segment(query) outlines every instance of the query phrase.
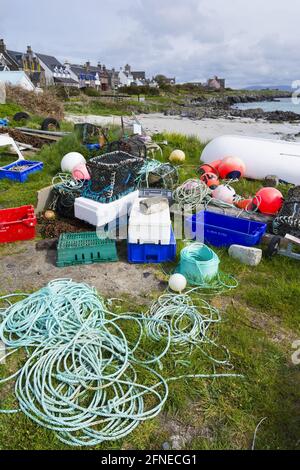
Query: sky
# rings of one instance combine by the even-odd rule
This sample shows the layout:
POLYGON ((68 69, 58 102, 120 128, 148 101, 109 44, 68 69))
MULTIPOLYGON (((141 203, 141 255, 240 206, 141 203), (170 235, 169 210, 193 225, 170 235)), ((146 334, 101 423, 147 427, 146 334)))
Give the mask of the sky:
POLYGON ((31 45, 34 51, 54 55, 62 61, 67 60, 73 63, 98 62, 117 69, 129 62, 134 70, 145 70, 150 78, 159 73, 176 78, 178 82, 203 81, 215 75, 226 78, 228 87, 244 87, 254 85, 289 85, 295 80, 300 80, 299 54, 300 36, 299 20, 300 14, 300 0, 263 0, 87 0, 53 0, 44 2, 36 0, 0 0, 0 38, 4 38, 8 49, 25 51, 27 45, 31 45))

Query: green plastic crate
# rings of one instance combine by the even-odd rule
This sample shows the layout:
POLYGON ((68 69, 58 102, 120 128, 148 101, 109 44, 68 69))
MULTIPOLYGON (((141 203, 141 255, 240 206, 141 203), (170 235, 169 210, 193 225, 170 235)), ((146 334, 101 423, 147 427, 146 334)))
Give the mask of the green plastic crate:
POLYGON ((86 232, 84 233, 72 233, 62 234, 60 237, 57 249, 57 267, 64 267, 74 265, 91 264, 95 263, 112 262, 118 261, 116 243, 114 240, 106 239, 98 239, 96 232, 86 232))

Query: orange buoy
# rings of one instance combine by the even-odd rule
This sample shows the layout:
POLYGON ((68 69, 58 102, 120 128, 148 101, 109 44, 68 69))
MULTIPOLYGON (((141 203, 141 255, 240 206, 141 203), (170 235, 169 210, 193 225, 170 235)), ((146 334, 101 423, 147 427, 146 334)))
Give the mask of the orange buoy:
POLYGON ((282 193, 278 189, 271 187, 265 187, 258 191, 256 195, 253 200, 253 204, 258 208, 259 212, 268 215, 273 215, 277 213, 281 208, 283 204, 284 200, 282 193))
POLYGON ((237 201, 234 203, 237 208, 245 210, 250 210, 252 205, 252 199, 244 199, 237 201))
POLYGON ((204 182, 209 188, 213 190, 217 188, 220 184, 218 177, 215 173, 208 172, 208 173, 203 174, 200 178, 200 180, 204 182))
POLYGON ((241 159, 234 157, 226 157, 221 163, 218 168, 220 178, 225 179, 238 179, 244 176, 246 171, 246 169, 245 165, 241 159))

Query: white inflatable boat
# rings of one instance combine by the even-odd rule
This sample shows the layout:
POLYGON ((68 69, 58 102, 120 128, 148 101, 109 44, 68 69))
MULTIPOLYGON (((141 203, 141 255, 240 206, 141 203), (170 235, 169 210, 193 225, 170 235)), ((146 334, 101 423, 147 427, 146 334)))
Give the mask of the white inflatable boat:
POLYGON ((205 147, 201 156, 201 161, 208 163, 230 156, 238 157, 243 160, 246 166, 246 177, 252 179, 257 179, 261 180, 270 175, 274 175, 283 181, 297 185, 300 185, 300 143, 292 143, 280 140, 272 140, 257 138, 230 135, 226 135, 214 139, 205 147))

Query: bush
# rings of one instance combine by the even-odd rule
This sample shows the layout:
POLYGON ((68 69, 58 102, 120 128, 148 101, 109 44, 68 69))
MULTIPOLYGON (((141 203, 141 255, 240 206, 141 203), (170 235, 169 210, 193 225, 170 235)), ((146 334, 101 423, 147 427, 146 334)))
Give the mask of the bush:
POLYGON ((7 96, 7 100, 16 104, 29 113, 45 117, 52 117, 59 120, 63 118, 64 114, 64 110, 63 105, 58 99, 55 93, 51 90, 46 90, 41 93, 37 93, 33 91, 27 91, 20 87, 12 86, 7 86, 6 89, 7 96))
POLYGON ((85 94, 86 95, 90 97, 101 97, 101 93, 97 90, 95 88, 87 87, 88 88, 84 88, 83 91, 85 94))
POLYGON ((66 100, 72 97, 80 96, 80 89, 75 87, 68 87, 66 90, 66 87, 62 86, 56 86, 51 89, 55 94, 57 97, 63 100, 66 100))
POLYGON ((122 93, 130 95, 140 95, 155 96, 159 96, 160 92, 158 88, 155 88, 147 86, 135 86, 133 85, 129 87, 123 87, 119 88, 119 93, 122 93))

